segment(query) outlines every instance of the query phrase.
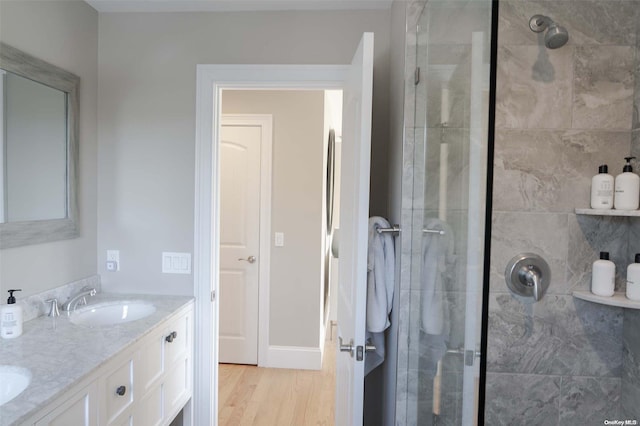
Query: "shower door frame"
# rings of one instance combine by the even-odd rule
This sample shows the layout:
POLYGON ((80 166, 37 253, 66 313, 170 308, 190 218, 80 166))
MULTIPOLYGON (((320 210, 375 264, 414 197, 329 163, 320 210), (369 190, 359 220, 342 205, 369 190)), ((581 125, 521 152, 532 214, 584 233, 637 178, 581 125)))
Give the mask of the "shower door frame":
MULTIPOLYGON (((478 241, 474 247, 483 250, 482 257, 475 265, 476 278, 474 278, 476 290, 471 302, 481 307, 481 314, 468 317, 465 309, 465 328, 464 355, 476 355, 479 350, 479 360, 475 360, 472 367, 464 367, 462 391, 462 398, 468 400, 460 404, 460 420, 462 425, 484 424, 486 382, 489 286, 492 222, 493 172, 495 132, 496 79, 497 73, 498 33, 499 0, 490 0, 490 7, 488 11, 490 18, 488 43, 484 43, 484 51, 489 50, 488 104, 483 116, 487 117, 486 134, 486 154, 485 199, 484 212, 481 208, 476 210, 477 216, 484 219, 484 230, 477 228, 480 232, 474 238, 479 239, 484 237, 484 241, 478 241), (471 411, 466 416, 463 411, 477 402, 476 412, 471 411), (467 330, 473 330, 473 339, 466 339, 467 330), (477 327, 478 318, 480 322, 479 331, 477 327)), ((420 233, 414 228, 419 226, 413 213, 410 235, 415 239, 420 233)), ((416 93, 413 103, 413 115, 417 113, 416 106, 421 93, 416 93)), ((411 54, 415 55, 417 67, 420 46, 416 45, 414 50, 411 54)), ((421 12, 417 15, 421 17, 430 1, 425 0, 422 5, 421 12)), ((419 21, 416 21, 413 28, 417 40, 419 21)), ((407 76, 411 69, 406 69, 407 76)), ((417 77, 416 86, 419 80, 419 73, 417 77)), ((467 258, 467 269, 469 263, 467 258)), ((407 19, 407 24, 411 25, 407 19)))
POLYGON ((489 72, 489 91, 487 149, 487 164, 485 213, 484 260, 481 325, 479 390, 478 401, 477 424, 484 424, 486 393, 486 376, 488 341, 488 323, 489 315, 488 311, 490 290, 491 242, 492 236, 493 186, 493 172, 495 148, 495 130, 498 46, 499 12, 499 0, 492 0, 491 21, 490 55, 489 72))

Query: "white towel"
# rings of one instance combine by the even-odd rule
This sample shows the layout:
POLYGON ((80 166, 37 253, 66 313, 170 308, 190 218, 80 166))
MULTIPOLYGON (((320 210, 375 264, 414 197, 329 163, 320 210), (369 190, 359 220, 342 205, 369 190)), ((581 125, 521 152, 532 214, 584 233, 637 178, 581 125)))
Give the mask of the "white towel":
POLYGON ((365 361, 365 374, 367 374, 382 363, 385 357, 385 343, 384 332, 390 325, 389 316, 393 302, 395 274, 395 253, 394 249, 395 241, 392 235, 388 233, 377 233, 378 228, 390 228, 388 221, 381 217, 371 217, 369 221, 368 244, 367 281, 367 298, 366 331, 367 340, 376 347, 375 352, 368 352, 365 361))
POLYGON ((455 260, 454 251, 453 232, 446 222, 436 219, 429 219, 425 224, 426 229, 444 231, 444 235, 435 233, 424 233, 423 237, 421 283, 422 302, 421 307, 421 324, 423 332, 433 335, 445 335, 448 339, 449 331, 449 310, 445 292, 452 273, 455 260))

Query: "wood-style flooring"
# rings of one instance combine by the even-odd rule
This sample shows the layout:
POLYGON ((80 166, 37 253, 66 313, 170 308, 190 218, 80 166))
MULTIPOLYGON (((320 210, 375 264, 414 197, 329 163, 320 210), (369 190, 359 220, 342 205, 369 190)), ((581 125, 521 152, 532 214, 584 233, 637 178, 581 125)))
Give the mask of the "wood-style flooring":
POLYGON ((310 426, 321 425, 328 426, 334 424, 335 374, 335 344, 327 340, 322 370, 318 371, 260 368, 253 366, 226 364, 219 364, 219 426, 255 425, 260 426, 310 426))

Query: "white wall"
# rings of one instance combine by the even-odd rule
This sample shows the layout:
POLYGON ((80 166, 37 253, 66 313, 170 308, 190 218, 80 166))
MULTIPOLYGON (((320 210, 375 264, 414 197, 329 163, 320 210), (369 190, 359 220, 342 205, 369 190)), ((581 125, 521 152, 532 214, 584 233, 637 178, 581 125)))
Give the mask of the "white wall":
POLYGON ((322 251, 322 240, 323 200, 322 185, 324 180, 323 155, 324 91, 265 91, 227 90, 222 93, 222 114, 271 114, 273 118, 273 141, 271 239, 269 344, 279 346, 298 346, 317 347, 320 334, 321 307, 319 298, 323 284, 322 251), (274 232, 284 232, 284 247, 275 247, 273 236, 274 232))
POLYGON ((0 5, 0 40, 27 53, 58 66, 79 76, 80 80, 79 101, 80 105, 79 140, 80 147, 79 170, 79 201, 80 237, 75 239, 9 249, 0 250, 0 288, 3 300, 6 289, 16 287, 24 290, 18 297, 38 293, 96 273, 96 198, 97 162, 96 155, 97 141, 98 13, 82 1, 15 1, 1 0, 0 5))
POLYGON ((195 113, 195 86, 196 64, 265 63, 349 64, 363 32, 372 30, 376 36, 374 84, 374 129, 372 178, 377 189, 372 194, 373 211, 386 213, 386 148, 388 136, 388 91, 389 11, 351 11, 315 12, 180 13, 176 14, 108 13, 100 15, 99 150, 99 205, 98 258, 105 288, 112 291, 176 294, 193 294, 193 276, 160 274, 162 250, 193 252, 195 113), (107 274, 104 268, 105 249, 121 249, 121 272, 107 274))

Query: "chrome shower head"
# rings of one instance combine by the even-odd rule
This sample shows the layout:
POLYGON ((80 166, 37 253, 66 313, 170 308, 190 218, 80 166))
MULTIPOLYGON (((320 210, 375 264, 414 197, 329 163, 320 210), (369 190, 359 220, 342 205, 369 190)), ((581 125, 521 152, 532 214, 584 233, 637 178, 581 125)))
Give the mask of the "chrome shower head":
POLYGON ((554 22, 551 18, 543 15, 535 15, 530 18, 529 25, 531 30, 537 33, 547 30, 544 37, 546 47, 553 49, 561 47, 566 44, 569 38, 567 29, 554 22))

